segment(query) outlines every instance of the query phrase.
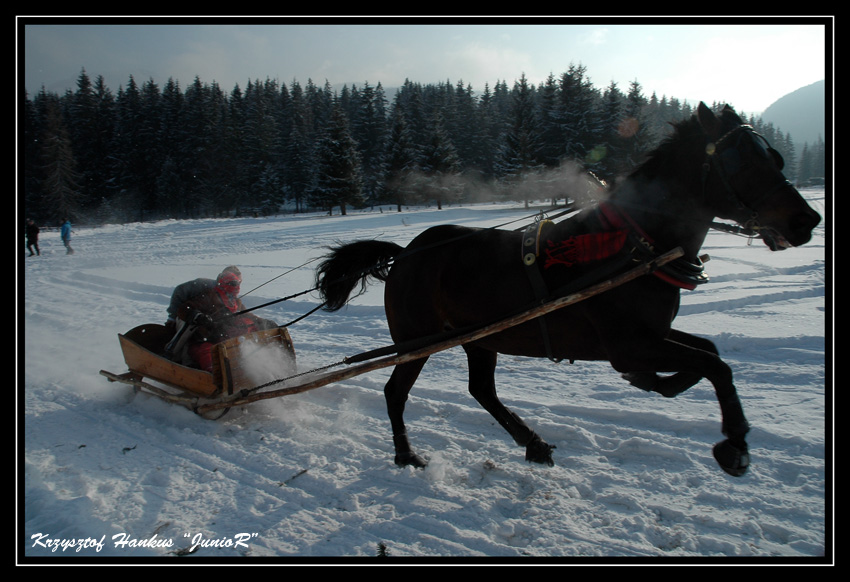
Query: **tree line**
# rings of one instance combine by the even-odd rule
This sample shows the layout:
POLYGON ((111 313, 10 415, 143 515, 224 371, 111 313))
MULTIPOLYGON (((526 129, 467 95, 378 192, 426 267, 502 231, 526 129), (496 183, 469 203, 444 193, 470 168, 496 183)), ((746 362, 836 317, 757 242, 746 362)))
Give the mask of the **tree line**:
MULTIPOLYGON (((184 90, 171 78, 161 88, 151 79, 139 85, 132 76, 114 95, 99 75, 93 82, 84 69, 78 77, 76 90, 60 95, 42 90, 33 97, 26 95, 23 122, 23 191, 26 215, 46 223, 68 217, 87 223, 276 213, 283 209, 296 212, 320 209, 345 213, 348 208, 390 204, 400 211, 408 204, 437 204, 495 199, 532 200, 580 199, 588 172, 609 182, 633 168, 670 130, 670 124, 693 114, 689 104, 674 98, 646 96, 636 80, 623 93, 614 82, 601 90, 592 85, 584 66, 573 65, 559 76, 552 75, 535 87, 523 75, 510 86, 503 80, 477 94, 461 81, 422 85, 408 80, 389 97, 380 83, 346 86, 336 91, 327 82, 321 87, 311 82, 249 81, 243 91, 237 84, 230 93, 197 78, 184 90)), ((791 136, 752 117, 749 121, 786 158, 786 175, 798 179, 823 175, 823 144, 805 145, 802 157, 797 155, 791 136)))

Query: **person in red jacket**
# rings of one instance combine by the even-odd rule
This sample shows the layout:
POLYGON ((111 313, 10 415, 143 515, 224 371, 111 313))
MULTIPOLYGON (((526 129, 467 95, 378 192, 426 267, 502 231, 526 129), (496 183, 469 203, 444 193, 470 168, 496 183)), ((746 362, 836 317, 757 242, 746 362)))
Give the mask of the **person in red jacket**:
POLYGON ((186 301, 177 309, 176 318, 196 328, 188 340, 188 353, 191 358, 200 368, 211 372, 213 368, 212 357, 212 348, 214 344, 236 337, 257 331, 277 327, 276 322, 258 317, 251 313, 242 313, 246 308, 238 296, 240 290, 242 278, 238 268, 231 266, 222 271, 218 276, 213 286, 208 287, 186 301))

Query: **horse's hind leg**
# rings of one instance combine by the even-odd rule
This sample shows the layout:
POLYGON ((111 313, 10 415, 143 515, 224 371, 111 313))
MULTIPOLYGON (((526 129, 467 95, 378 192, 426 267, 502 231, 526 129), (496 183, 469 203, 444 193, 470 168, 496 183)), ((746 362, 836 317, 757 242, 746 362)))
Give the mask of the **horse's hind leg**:
POLYGON ((427 360, 428 357, 396 366, 389 380, 385 386, 384 391, 389 417, 391 423, 395 453, 395 463, 400 466, 411 465, 415 467, 425 467, 427 463, 412 451, 409 443, 403 418, 404 409, 410 391, 427 360))
POLYGON ((546 443, 523 422, 518 416, 503 405, 496 394, 494 373, 497 359, 497 353, 472 346, 467 344, 464 348, 467 353, 469 366, 469 392, 499 423, 513 438, 518 445, 526 447, 526 460, 552 466, 554 465, 551 452, 555 447, 546 443))

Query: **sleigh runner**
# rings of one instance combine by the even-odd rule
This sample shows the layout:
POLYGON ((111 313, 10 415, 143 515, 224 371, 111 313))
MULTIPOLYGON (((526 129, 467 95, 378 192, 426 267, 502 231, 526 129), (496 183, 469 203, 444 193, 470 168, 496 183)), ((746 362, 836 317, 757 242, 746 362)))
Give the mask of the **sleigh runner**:
MULTIPOLYGON (((122 374, 115 374, 101 369, 100 374, 112 381, 132 385, 136 390, 151 394, 169 402, 180 404, 196 411, 198 405, 207 400, 213 401, 254 387, 256 383, 250 372, 247 355, 261 347, 277 347, 294 362, 295 352, 288 330, 282 327, 259 331, 227 340, 213 346, 213 371, 209 372, 182 364, 166 356, 166 347, 174 335, 165 326, 157 324, 144 324, 134 328, 124 334, 119 334, 119 341, 128 371, 122 374), (165 388, 149 383, 146 379, 162 384, 165 388)), ((227 409, 218 409, 217 418, 223 416, 227 409)))

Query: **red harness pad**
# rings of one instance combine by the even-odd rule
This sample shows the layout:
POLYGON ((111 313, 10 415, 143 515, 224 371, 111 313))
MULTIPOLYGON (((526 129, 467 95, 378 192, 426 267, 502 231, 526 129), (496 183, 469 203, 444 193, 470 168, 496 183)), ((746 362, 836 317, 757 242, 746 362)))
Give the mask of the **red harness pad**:
POLYGON ((576 264, 590 262, 605 259, 620 252, 625 244, 628 233, 627 229, 613 231, 576 235, 560 241, 547 241, 547 246, 544 250, 545 255, 544 268, 548 268, 554 265, 562 265, 570 267, 576 264))

